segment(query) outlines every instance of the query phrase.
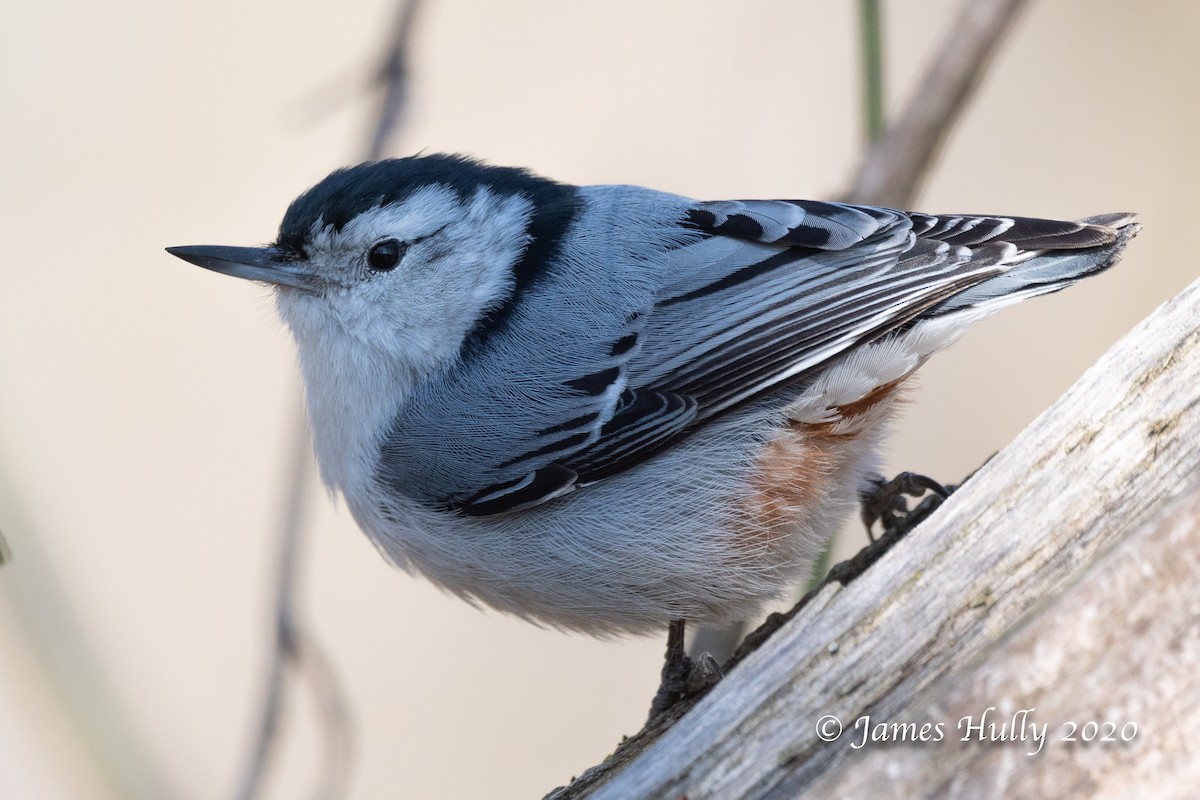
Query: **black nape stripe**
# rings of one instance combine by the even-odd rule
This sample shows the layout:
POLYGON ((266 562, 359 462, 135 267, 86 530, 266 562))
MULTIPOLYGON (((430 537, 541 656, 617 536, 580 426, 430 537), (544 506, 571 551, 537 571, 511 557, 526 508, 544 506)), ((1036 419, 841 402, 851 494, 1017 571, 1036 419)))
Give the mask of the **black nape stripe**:
MULTIPOLYGON (((484 346, 489 336, 502 329, 511 317, 525 294, 548 270, 556 261, 560 253, 563 237, 583 205, 577 187, 558 183, 524 173, 529 182, 509 193, 524 197, 533 203, 533 210, 526 231, 531 240, 513 268, 514 283, 509 296, 478 320, 464 341, 464 354, 484 346)), ((496 191, 503 191, 497 187, 492 187, 496 191)))

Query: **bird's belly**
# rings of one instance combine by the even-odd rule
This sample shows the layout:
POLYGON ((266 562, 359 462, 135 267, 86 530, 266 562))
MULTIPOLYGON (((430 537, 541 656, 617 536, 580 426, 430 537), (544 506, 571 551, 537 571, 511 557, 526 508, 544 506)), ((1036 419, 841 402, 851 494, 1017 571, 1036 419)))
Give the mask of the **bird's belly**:
POLYGON ((888 387, 817 422, 766 416, 718 420, 642 466, 526 511, 487 517, 466 517, 395 497, 373 505, 347 494, 348 503, 360 524, 391 561, 468 600, 548 624, 600 634, 654 631, 672 619, 717 622, 748 618, 765 602, 807 578, 812 565, 856 500, 863 476, 874 468, 874 451, 895 400, 894 387, 888 387))

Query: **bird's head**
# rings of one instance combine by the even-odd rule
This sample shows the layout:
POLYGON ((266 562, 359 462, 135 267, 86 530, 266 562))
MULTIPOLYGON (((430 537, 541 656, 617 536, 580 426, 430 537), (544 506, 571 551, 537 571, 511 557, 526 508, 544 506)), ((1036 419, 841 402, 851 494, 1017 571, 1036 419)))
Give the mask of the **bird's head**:
POLYGON ((338 170, 298 197, 286 211, 276 242, 266 247, 189 246, 168 248, 168 252, 197 265, 229 275, 274 285, 280 313, 294 332, 303 354, 308 342, 325 342, 333 336, 408 362, 414 368, 430 367, 458 356, 465 342, 484 336, 502 323, 517 295, 550 263, 577 204, 575 190, 517 169, 487 166, 461 157, 440 155, 378 161, 338 170))

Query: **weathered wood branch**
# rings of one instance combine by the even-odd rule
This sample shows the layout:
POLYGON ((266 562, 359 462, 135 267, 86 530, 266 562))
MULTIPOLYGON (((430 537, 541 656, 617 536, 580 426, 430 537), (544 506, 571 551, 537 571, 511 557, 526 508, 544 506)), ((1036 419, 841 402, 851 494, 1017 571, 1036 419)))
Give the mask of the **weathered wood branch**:
POLYGON ((719 683, 697 706, 624 768, 586 796, 602 798, 718 798, 818 796, 937 796, 965 786, 1003 788, 1013 796, 1061 796, 1085 786, 1088 796, 1115 795, 1136 782, 1149 781, 1151 797, 1183 796, 1200 784, 1200 605, 1193 588, 1200 573, 1200 292, 1199 281, 1128 334, 1051 407, 949 499, 942 508, 853 583, 827 586, 798 615, 719 683), (1017 718, 1018 741, 962 741, 966 717, 976 724, 992 706, 987 721, 1002 725, 1023 709, 1037 709, 1017 718), (926 723, 941 724, 941 741, 857 743, 878 724, 915 724, 902 732, 911 738, 926 723), (1035 733, 1046 724, 1038 755, 1035 733), (835 718, 844 732, 831 738, 835 718))

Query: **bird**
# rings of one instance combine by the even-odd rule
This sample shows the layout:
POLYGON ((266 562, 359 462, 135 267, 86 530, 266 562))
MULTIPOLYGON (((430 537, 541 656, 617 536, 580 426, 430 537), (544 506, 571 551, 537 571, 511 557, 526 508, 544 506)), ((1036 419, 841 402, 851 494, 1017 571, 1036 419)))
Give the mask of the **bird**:
POLYGON ((909 378, 927 359, 991 313, 1018 301, 1059 290, 1114 265, 1139 227, 1130 213, 1109 213, 1074 221, 982 214, 931 214, 815 200, 700 201, 633 185, 578 186, 460 155, 429 154, 369 162, 336 170, 290 203, 273 243, 262 247, 186 246, 166 250, 196 266, 273 286, 278 313, 294 337, 319 475, 388 561, 477 606, 488 606, 544 626, 605 636, 649 633, 683 621, 716 624, 745 619, 802 579, 879 470, 880 450, 909 378))

